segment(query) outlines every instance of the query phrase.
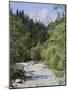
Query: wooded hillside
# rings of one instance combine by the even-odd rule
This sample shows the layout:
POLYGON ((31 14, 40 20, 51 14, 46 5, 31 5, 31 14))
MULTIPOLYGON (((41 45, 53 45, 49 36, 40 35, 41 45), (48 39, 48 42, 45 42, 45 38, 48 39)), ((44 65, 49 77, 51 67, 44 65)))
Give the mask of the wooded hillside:
POLYGON ((29 16, 25 14, 23 10, 21 11, 18 10, 18 8, 16 14, 13 13, 11 9, 10 12, 10 69, 12 79, 14 76, 14 74, 16 70, 16 63, 19 62, 26 62, 32 60, 36 61, 40 61, 44 62, 44 64, 48 65, 49 68, 52 68, 55 72, 56 74, 56 71, 62 72, 57 76, 64 76, 65 59, 65 32, 66 34, 65 25, 65 16, 64 16, 59 19, 55 20, 55 22, 51 22, 48 26, 45 26, 42 22, 36 21, 34 22, 29 16))

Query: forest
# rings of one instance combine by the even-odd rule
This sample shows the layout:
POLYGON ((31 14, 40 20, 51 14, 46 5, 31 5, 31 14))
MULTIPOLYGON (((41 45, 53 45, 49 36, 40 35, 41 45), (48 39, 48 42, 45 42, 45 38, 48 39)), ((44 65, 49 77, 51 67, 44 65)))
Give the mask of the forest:
POLYGON ((65 53, 65 38, 66 40, 65 35, 66 32, 65 27, 65 19, 66 17, 64 13, 62 17, 60 17, 60 13, 58 13, 58 15, 57 19, 53 22, 49 23, 46 27, 42 22, 38 21, 33 21, 33 19, 31 19, 28 15, 24 13, 24 10, 19 10, 17 9, 16 13, 13 13, 13 12, 11 9, 10 12, 9 20, 10 24, 9 26, 10 30, 10 79, 15 79, 16 77, 16 73, 17 71, 16 67, 16 63, 23 62, 33 61, 36 62, 43 62, 46 66, 47 64, 48 68, 52 69, 58 78, 59 77, 63 77, 65 74, 65 56, 66 58, 65 53))

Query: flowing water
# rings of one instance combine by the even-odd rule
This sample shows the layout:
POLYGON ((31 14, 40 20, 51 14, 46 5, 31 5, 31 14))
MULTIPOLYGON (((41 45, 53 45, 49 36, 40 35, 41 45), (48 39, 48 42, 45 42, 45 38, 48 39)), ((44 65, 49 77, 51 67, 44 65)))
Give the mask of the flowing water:
MULTIPOLYGON (((32 60, 31 62, 21 63, 17 63, 18 67, 19 68, 24 66, 24 68, 26 76, 30 77, 28 76, 32 77, 28 79, 22 83, 18 83, 16 81, 15 85, 16 83, 16 88, 30 87, 37 87, 42 86, 46 86, 59 85, 57 79, 55 75, 52 71, 53 70, 51 70, 46 66, 42 63, 34 63, 32 60)), ((19 79, 15 80, 17 81, 19 79)))

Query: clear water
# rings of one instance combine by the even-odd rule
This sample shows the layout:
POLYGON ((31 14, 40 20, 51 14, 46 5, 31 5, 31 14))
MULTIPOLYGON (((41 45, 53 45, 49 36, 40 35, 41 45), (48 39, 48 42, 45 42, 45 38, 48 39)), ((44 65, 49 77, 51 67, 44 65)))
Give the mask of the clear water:
POLYGON ((38 63, 36 64, 32 62, 27 62, 29 63, 18 63, 16 64, 20 67, 24 66, 24 69, 26 73, 25 72, 26 76, 30 76, 33 78, 28 79, 23 83, 22 84, 18 84, 18 87, 30 87, 43 86, 57 85, 58 85, 58 84, 55 74, 52 72, 53 71, 48 68, 47 69, 47 65, 46 67, 43 63, 38 63))

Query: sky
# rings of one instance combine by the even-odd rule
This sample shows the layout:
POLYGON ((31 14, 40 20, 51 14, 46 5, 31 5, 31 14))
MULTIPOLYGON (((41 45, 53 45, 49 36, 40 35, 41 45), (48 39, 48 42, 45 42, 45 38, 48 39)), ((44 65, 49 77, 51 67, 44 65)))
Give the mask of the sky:
POLYGON ((29 17, 33 19, 35 22, 36 20, 41 22, 45 24, 46 25, 47 25, 51 22, 56 20, 55 19, 57 18, 57 12, 60 12, 61 17, 62 16, 62 12, 64 12, 64 8, 63 10, 64 6, 65 5, 60 5, 63 7, 56 10, 54 10, 54 4, 48 4, 36 3, 32 3, 18 2, 10 2, 10 7, 15 14, 17 9, 22 10, 24 10, 25 14, 29 15, 29 17))

